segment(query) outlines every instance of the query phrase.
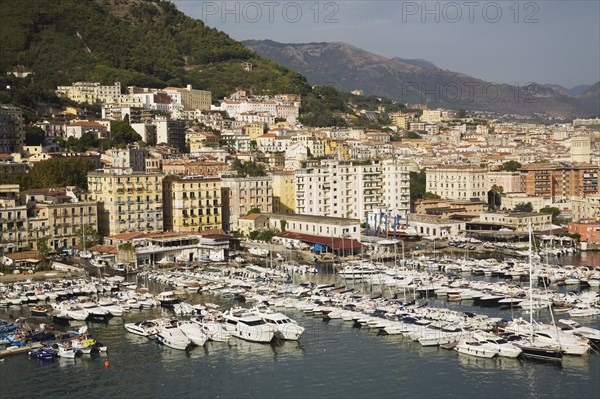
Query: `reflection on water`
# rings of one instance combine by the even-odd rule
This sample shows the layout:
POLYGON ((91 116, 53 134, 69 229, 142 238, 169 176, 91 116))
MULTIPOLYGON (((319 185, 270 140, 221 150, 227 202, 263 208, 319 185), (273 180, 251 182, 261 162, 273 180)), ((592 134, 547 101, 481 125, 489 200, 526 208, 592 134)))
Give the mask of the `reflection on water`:
POLYGON ((497 357, 490 359, 471 356, 456 352, 457 358, 460 365, 466 368, 473 368, 493 370, 498 370, 517 371, 522 369, 522 360, 503 357, 497 357))

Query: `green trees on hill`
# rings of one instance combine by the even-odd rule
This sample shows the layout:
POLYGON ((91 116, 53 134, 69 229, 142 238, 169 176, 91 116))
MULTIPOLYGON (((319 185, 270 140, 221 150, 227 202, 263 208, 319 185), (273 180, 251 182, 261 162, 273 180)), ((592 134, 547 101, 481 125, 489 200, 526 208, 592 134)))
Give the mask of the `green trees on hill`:
POLYGON ((266 176, 266 173, 264 165, 253 162, 247 161, 242 163, 240 160, 236 159, 233 165, 238 177, 251 177, 266 176))
POLYGON ((67 157, 65 158, 54 158, 36 163, 28 173, 21 172, 17 173, 0 173, 0 184, 19 184, 22 190, 33 188, 42 188, 63 187, 71 185, 86 189, 87 187, 87 172, 94 169, 94 165, 90 160, 79 157, 67 157))
MULTIPOLYGON (((36 73, 25 81, 49 91, 59 85, 81 80, 99 81, 105 84, 120 81, 124 87, 130 85, 157 87, 171 85, 182 86, 189 83, 200 89, 211 90, 218 97, 242 88, 274 94, 284 92, 306 93, 311 90, 304 76, 262 58, 225 34, 183 14, 170 2, 95 0, 97 1, 58 0, 50 2, 39 0, 24 1, 8 0, 0 3, 0 12, 4 23, 0 25, 0 40, 2 44, 2 56, 0 60, 0 71, 6 72, 21 64, 36 73), (243 71, 242 62, 253 63, 253 71, 243 71)), ((22 103, 18 98, 7 102, 22 103)))

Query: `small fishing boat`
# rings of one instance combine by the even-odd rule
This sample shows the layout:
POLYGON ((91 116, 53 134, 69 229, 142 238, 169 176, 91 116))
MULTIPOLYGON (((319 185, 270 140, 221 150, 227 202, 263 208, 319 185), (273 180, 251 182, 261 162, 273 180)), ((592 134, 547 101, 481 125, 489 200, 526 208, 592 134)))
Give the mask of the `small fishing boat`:
POLYGON ((51 346, 42 346, 44 347, 37 348, 33 348, 29 351, 29 355, 31 358, 38 359, 47 360, 52 359, 58 356, 58 350, 51 346))
POLYGON ((48 309, 42 306, 34 306, 30 308, 31 315, 34 316, 44 317, 48 316, 48 309))

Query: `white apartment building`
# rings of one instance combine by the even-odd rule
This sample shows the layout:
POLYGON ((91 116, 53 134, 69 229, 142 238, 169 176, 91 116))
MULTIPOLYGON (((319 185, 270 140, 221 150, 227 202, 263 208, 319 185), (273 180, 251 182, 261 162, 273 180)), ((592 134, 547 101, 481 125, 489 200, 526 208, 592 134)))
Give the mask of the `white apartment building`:
POLYGON ((333 217, 341 217, 365 220, 366 214, 378 207, 384 207, 396 210, 402 214, 409 209, 409 181, 408 166, 391 160, 382 161, 374 160, 361 162, 341 161, 328 161, 321 164, 316 164, 297 170, 295 176, 296 198, 296 213, 301 214, 306 214, 333 217))
POLYGON ((465 200, 471 198, 478 198, 483 201, 487 201, 487 192, 489 188, 487 178, 488 171, 478 166, 464 165, 456 165, 452 166, 442 166, 426 170, 426 191, 436 194, 445 199, 452 199, 465 200))
POLYGON ((408 163, 392 159, 382 160, 382 178, 383 204, 387 207, 389 212, 393 215, 402 215, 410 211, 410 166, 408 163))

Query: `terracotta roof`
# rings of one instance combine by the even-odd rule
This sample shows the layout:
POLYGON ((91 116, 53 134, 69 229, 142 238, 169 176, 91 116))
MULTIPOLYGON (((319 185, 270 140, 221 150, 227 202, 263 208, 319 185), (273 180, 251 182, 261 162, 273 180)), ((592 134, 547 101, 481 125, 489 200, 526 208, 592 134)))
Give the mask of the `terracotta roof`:
POLYGON ((105 126, 96 122, 84 121, 77 121, 71 123, 70 126, 74 126, 91 127, 103 127, 105 126))
POLYGON ((320 244, 331 248, 335 250, 346 249, 358 249, 362 248, 362 244, 358 241, 354 239, 334 237, 328 237, 311 235, 307 234, 290 232, 286 231, 277 234, 278 237, 293 239, 311 243, 316 244, 320 244))
POLYGON ((88 249, 93 252, 107 253, 110 254, 117 254, 118 250, 117 247, 111 246, 101 245, 97 244, 88 249))
POLYGON ((110 237, 112 238, 120 240, 130 240, 144 235, 144 233, 136 232, 125 232, 127 233, 123 233, 112 236, 110 237))
POLYGON ((259 213, 252 213, 254 214, 250 214, 239 217, 240 220, 256 220, 260 218, 262 216, 266 217, 266 216, 259 213))
POLYGON ((11 253, 6 253, 3 255, 13 260, 35 259, 38 260, 40 259, 40 255, 39 251, 35 250, 33 251, 27 251, 11 253))

